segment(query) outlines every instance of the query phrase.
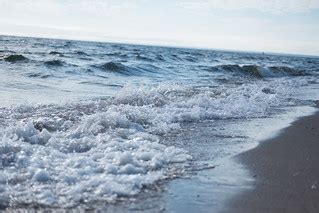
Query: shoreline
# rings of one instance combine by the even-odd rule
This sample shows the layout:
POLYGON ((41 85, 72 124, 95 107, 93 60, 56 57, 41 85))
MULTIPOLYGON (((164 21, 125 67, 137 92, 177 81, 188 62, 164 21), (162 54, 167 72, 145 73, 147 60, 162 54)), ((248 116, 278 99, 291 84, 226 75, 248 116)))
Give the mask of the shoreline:
MULTIPOLYGON (((319 110, 315 114, 301 118, 295 121, 288 127, 283 129, 276 137, 268 139, 260 143, 257 147, 237 155, 235 159, 245 166, 251 173, 251 178, 256 179, 253 183, 253 188, 237 195, 226 203, 224 212, 319 212, 319 138, 319 110)), ((318 100, 315 107, 319 107, 318 100)))
MULTIPOLYGON (((253 188, 255 179, 250 171, 245 164, 237 161, 236 156, 253 149, 258 146, 258 141, 263 141, 269 137, 273 138, 279 135, 282 130, 289 126, 289 124, 307 115, 312 115, 315 111, 314 107, 289 110, 285 113, 274 117, 249 120, 240 123, 231 121, 227 125, 229 131, 238 130, 237 135, 244 134, 258 128, 259 134, 252 134, 239 139, 245 141, 238 144, 236 137, 233 142, 237 142, 237 144, 230 146, 225 150, 230 156, 216 161, 216 158, 209 158, 213 152, 218 153, 223 150, 217 150, 213 143, 208 143, 207 138, 212 139, 217 134, 222 135, 219 129, 214 129, 221 125, 217 123, 205 123, 191 132, 188 131, 174 139, 170 138, 168 140, 176 146, 188 144, 187 150, 195 148, 201 147, 204 149, 197 149, 195 153, 200 154, 201 159, 210 165, 215 165, 210 169, 202 169, 196 170, 183 177, 169 180, 162 183, 155 187, 160 190, 150 190, 137 196, 122 202, 110 203, 99 203, 90 207, 84 206, 78 206, 67 210, 76 210, 94 209, 98 211, 116 211, 121 212, 138 211, 155 212, 158 210, 165 212, 223 212, 228 205, 230 200, 253 188), (205 133, 205 138, 199 136, 205 133), (202 156, 205 152, 208 156, 202 156), (247 139, 252 140, 247 143, 247 139)), ((65 209, 35 206, 30 208, 22 207, 17 207, 7 208, 8 211, 14 211, 19 210, 29 212, 37 210, 42 210, 65 211, 65 209)), ((199 125, 194 123, 193 126, 187 128, 187 130, 199 125)), ((217 137, 216 141, 222 140, 217 137)), ((236 209, 231 212, 237 212, 236 209)))

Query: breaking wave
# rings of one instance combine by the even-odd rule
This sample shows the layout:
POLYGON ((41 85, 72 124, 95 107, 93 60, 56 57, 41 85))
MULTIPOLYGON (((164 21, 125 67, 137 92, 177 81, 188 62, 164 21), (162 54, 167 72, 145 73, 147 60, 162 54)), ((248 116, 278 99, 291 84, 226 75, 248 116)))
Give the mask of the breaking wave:
POLYGON ((171 137, 180 136, 190 126, 201 128, 201 124, 223 125, 228 123, 269 116, 287 106, 295 105, 295 90, 305 85, 318 83, 318 58, 286 56, 201 50, 87 42, 10 37, 2 43, 0 66, 0 95, 6 103, 1 102, 0 111, 0 208, 8 206, 18 207, 22 206, 69 207, 127 200, 164 179, 177 177, 197 167, 198 152, 187 153, 185 145, 172 146, 171 137), (28 61, 27 66, 18 66, 14 63, 28 61))
POLYGON ((259 78, 265 78, 267 77, 272 78, 277 77, 296 76, 304 76, 309 74, 304 71, 300 70, 289 67, 281 66, 274 66, 266 67, 254 65, 242 65, 242 66, 235 64, 236 65, 229 64, 231 65, 221 65, 213 67, 212 70, 219 70, 223 71, 230 72, 247 75, 259 78))
POLYGON ((185 122, 197 122, 209 119, 220 119, 262 117, 267 115, 271 107, 283 104, 286 98, 296 84, 292 82, 277 81, 271 82, 267 85, 257 82, 251 85, 244 85, 234 88, 218 88, 214 90, 199 90, 191 87, 179 85, 159 85, 155 87, 127 85, 114 98, 61 105, 41 105, 35 106, 25 105, 1 109, 0 116, 6 116, 10 118, 6 120, 0 134, 1 145, 0 150, 1 156, 0 189, 2 193, 2 205, 37 205, 67 207, 79 205, 84 202, 88 204, 96 202, 113 202, 124 197, 135 195, 145 188, 162 179, 171 178, 183 173, 184 166, 193 157, 184 150, 167 144, 162 144, 160 140, 161 136, 172 133, 181 131, 181 124, 185 122), (8 169, 14 165, 14 170, 8 169))

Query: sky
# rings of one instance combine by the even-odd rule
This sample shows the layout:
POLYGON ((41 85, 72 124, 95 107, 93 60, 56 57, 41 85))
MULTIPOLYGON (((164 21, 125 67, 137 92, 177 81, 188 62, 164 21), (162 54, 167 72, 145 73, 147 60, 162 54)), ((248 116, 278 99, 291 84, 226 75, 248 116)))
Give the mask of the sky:
POLYGON ((287 53, 319 55, 319 0, 0 0, 0 35, 14 35, 99 41, 187 47, 250 51, 287 53))

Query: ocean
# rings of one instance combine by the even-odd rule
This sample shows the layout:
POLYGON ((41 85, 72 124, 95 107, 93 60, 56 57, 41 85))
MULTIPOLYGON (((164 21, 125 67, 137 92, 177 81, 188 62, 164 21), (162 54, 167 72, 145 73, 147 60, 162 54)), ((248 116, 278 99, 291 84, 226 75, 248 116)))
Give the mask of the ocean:
MULTIPOLYGON (((90 208, 107 204, 114 205, 125 202, 144 202, 145 197, 161 198, 161 205, 165 205, 178 196, 171 196, 174 192, 163 198, 164 191, 177 191, 196 195, 196 187, 208 190, 207 186, 193 177, 206 177, 208 171, 216 189, 221 187, 219 180, 237 185, 242 182, 231 173, 238 165, 220 163, 240 152, 256 145, 258 135, 271 133, 272 127, 299 115, 309 113, 318 93, 319 57, 277 54, 179 48, 50 39, 0 36, 0 207, 24 207, 69 208, 79 207, 90 208), (215 171, 222 171, 217 174, 211 174, 215 171)), ((185 196, 179 200, 190 203, 193 198, 185 196)), ((219 191, 216 195, 216 202, 223 193, 219 191)))

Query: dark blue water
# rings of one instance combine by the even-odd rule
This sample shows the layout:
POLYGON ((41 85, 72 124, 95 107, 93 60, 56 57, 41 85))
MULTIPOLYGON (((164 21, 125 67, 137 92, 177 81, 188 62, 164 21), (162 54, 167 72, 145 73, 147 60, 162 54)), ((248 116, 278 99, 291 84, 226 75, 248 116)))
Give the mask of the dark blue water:
POLYGON ((270 117, 283 112, 288 107, 311 105, 309 101, 300 99, 295 95, 312 85, 318 85, 319 57, 293 56, 258 53, 230 52, 132 45, 30 38, 0 36, 0 161, 0 206, 24 206, 73 207, 79 205, 93 205, 100 202, 115 202, 136 197, 147 188, 152 189, 159 181, 181 176, 193 170, 211 168, 207 163, 202 164, 211 153, 205 153, 205 149, 187 145, 186 135, 176 144, 176 138, 195 129, 198 133, 203 123, 214 131, 202 128, 211 134, 202 134, 200 141, 206 141, 214 137, 215 148, 224 150, 213 154, 217 160, 227 156, 226 144, 232 142, 234 138, 244 138, 248 135, 237 135, 232 131, 224 131, 231 122, 237 124, 244 121, 270 117))

